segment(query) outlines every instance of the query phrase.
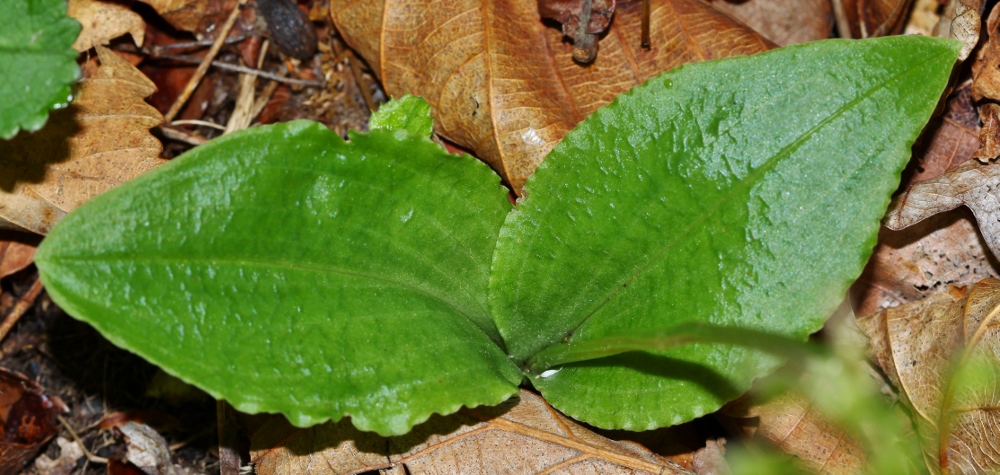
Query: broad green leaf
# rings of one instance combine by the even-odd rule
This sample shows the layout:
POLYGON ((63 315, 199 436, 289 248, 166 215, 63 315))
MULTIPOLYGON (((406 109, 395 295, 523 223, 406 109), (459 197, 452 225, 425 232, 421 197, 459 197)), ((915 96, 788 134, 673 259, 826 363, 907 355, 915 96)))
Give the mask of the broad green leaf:
POLYGON ((416 100, 408 95, 384 104, 371 117, 369 123, 369 129, 385 129, 394 130, 401 129, 412 134, 428 136, 433 133, 433 121, 431 117, 430 105, 425 100, 416 100))
MULTIPOLYGON (((688 65, 654 78, 592 115, 563 139, 525 186, 527 198, 506 218, 494 257, 490 289, 493 314, 509 351, 519 364, 552 345, 658 332, 689 321, 753 328, 802 340, 820 328, 860 272, 874 244, 878 225, 915 139, 932 112, 945 85, 960 45, 952 41, 914 37, 894 37, 867 41, 830 41, 794 46, 754 56, 688 65)), ((640 430, 680 423, 713 411, 748 388, 753 379, 774 370, 780 359, 733 345, 701 343, 673 350, 630 353, 564 365, 558 373, 531 380, 551 404, 569 415, 601 427, 640 430)))
POLYGON ((40 129, 46 122, 49 108, 69 104, 71 92, 69 85, 79 77, 79 69, 75 61, 77 52, 71 47, 80 30, 80 25, 74 20, 66 16, 66 0, 0 0, 0 62, 0 139, 11 139, 21 129, 32 131, 40 129))
POLYGON ((50 295, 65 311, 95 326, 114 343, 137 353, 175 375, 248 412, 283 412, 294 425, 305 426, 350 415, 356 427, 386 435, 404 433, 433 413, 450 414, 463 405, 497 404, 517 392, 522 375, 504 352, 486 302, 490 258, 499 228, 510 206, 495 174, 472 158, 449 155, 427 138, 398 129, 352 135, 350 144, 319 124, 302 121, 256 128, 211 141, 164 166, 88 202, 55 226, 34 257, 50 295))

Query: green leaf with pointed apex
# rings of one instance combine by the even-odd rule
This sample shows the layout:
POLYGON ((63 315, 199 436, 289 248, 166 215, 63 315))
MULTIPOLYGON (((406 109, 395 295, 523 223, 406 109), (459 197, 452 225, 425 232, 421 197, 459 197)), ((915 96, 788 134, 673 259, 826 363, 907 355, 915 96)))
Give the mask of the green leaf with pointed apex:
POLYGON ((116 344, 137 353, 171 373, 248 412, 282 412, 296 425, 305 426, 350 415, 356 427, 386 435, 403 434, 433 413, 450 414, 463 405, 497 404, 517 392, 522 375, 504 352, 486 302, 490 258, 499 229, 510 206, 496 174, 472 158, 449 155, 427 138, 384 129, 351 136, 350 144, 319 124, 302 121, 250 129, 208 142, 164 166, 88 202, 55 227, 34 256, 52 298, 69 313, 93 325, 116 344))
POLYGON ((430 136, 433 131, 433 121, 431 117, 429 104, 421 98, 407 95, 399 99, 394 100, 382 105, 379 109, 372 114, 369 124, 369 129, 384 129, 397 130, 401 129, 418 136, 430 136))
POLYGON ((40 129, 48 119, 48 111, 55 106, 69 104, 71 92, 70 85, 79 77, 79 69, 75 61, 78 53, 71 47, 81 29, 79 23, 66 16, 66 0, 0 0, 0 57, 0 106, 0 139, 11 139, 21 129, 32 131, 40 129))
MULTIPOLYGON (((589 117, 561 141, 525 186, 527 198, 507 218, 495 251, 490 288, 494 317, 511 353, 520 363, 550 345, 658 330, 691 321, 755 328, 800 339, 819 329, 861 270, 875 242, 879 222, 910 153, 910 147, 937 104, 960 46, 957 42, 917 37, 893 37, 867 41, 828 41, 790 47, 754 56, 691 64, 652 79, 589 117)), ((779 363, 776 358, 731 345, 701 344, 656 353, 631 353, 567 365, 554 375, 531 380, 552 405, 572 416, 601 427, 640 430, 683 422, 717 409, 779 363)))

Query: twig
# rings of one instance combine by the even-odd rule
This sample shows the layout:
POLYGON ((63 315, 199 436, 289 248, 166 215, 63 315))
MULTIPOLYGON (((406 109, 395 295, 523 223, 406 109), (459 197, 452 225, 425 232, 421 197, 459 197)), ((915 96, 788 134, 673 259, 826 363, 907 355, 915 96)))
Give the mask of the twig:
MULTIPOLYGON (((270 73, 261 70, 219 61, 212 61, 211 66, 225 70, 258 76, 263 78, 295 85, 300 85, 308 87, 323 87, 325 82, 298 79, 285 77, 270 73)), ((150 55, 157 58, 167 59, 196 64, 202 63, 200 59, 188 56, 167 54, 155 54, 150 51, 150 55)))
POLYGON ((852 35, 850 26, 850 22, 847 16, 845 7, 842 0, 832 0, 832 4, 835 16, 837 30, 841 38, 846 39, 851 39, 852 35))
POLYGON ((227 20, 220 31, 217 39, 201 62, 182 92, 175 101, 164 117, 164 122, 171 122, 176 116, 195 90, 224 43, 228 35, 239 16, 242 10, 246 4, 247 0, 240 0, 234 8, 227 20))
POLYGON ((160 130, 167 138, 192 145, 200 145, 208 141, 209 139, 193 134, 161 125, 160 130))
MULTIPOLYGON (((155 57, 159 52, 163 50, 182 49, 187 49, 191 48, 212 46, 216 40, 202 40, 196 41, 182 42, 164 45, 158 45, 150 47, 155 57)), ((225 43, 227 45, 239 43, 247 39, 248 35, 238 35, 226 38, 225 43)))
POLYGON ((361 62, 359 58, 350 50, 346 50, 345 58, 348 58, 348 66, 351 70, 360 91, 370 111, 375 111, 377 108, 375 103, 368 88, 364 83, 362 74, 359 66, 361 62))
POLYGON ((199 120, 175 120, 169 124, 173 126, 180 125, 192 125, 203 126, 213 128, 219 130, 225 130, 225 126, 211 122, 207 121, 199 120))
POLYGON ((643 0, 642 6, 641 29, 641 46, 648 51, 651 47, 650 30, 650 0, 643 0))
POLYGON ((31 306, 36 299, 43 287, 43 282, 37 277, 31 286, 19 299, 10 312, 5 318, 0 327, 0 340, 3 339, 16 323, 31 306))
POLYGON ((68 422, 61 415, 57 415, 57 418, 63 426, 68 432, 84 453, 88 461, 96 463, 107 464, 109 460, 103 457, 97 456, 88 449, 76 432, 68 422))

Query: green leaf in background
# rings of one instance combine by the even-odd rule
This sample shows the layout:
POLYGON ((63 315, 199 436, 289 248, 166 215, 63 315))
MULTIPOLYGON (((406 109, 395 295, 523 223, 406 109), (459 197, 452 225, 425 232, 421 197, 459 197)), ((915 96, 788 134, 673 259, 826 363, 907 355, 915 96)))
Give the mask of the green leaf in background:
MULTIPOLYGON (((588 118, 561 141, 525 186, 527 196, 507 218, 495 252, 490 288, 494 317, 512 355, 519 363, 554 345, 654 333, 691 321, 758 329, 803 340, 821 328, 863 266, 874 245, 879 222, 910 153, 910 147, 935 108, 961 45, 953 41, 915 37, 893 37, 867 41, 828 41, 789 47, 755 56, 691 64, 651 79, 588 118)), ((565 365, 557 374, 531 380, 551 404, 571 416, 600 427, 642 430, 680 423, 715 410, 748 388, 752 380, 775 369, 779 359, 732 345, 702 343, 674 350, 630 353, 565 365)))
POLYGON ((74 20, 66 16, 66 0, 0 0, 0 61, 0 139, 11 139, 21 129, 32 131, 40 129, 46 122, 49 109, 69 103, 71 92, 70 85, 79 77, 79 69, 75 61, 78 53, 71 47, 80 30, 80 25, 74 20))
MULTIPOLYGON (((517 392, 522 375, 503 350, 486 303, 489 263, 497 234, 510 205, 496 175, 472 157, 449 155, 424 135, 418 136, 401 129, 352 134, 350 144, 319 124, 303 121, 251 129, 214 140, 162 167, 88 202, 53 229, 35 256, 48 292, 67 312, 94 325, 114 343, 139 354, 173 374, 248 412, 283 412, 295 425, 306 426, 350 415, 355 426, 385 435, 404 433, 433 413, 450 414, 463 405, 497 404, 517 392)), ((410 97, 402 102, 424 102, 410 97)))

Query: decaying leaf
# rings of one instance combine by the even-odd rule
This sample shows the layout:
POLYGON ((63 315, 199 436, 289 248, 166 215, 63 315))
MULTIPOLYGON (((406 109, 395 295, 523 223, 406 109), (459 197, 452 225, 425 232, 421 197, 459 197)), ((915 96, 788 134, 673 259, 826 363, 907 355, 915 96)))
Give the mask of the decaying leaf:
POLYGON ((831 422, 814 408, 804 396, 796 392, 789 392, 759 403, 754 403, 746 397, 729 404, 721 410, 724 420, 733 419, 739 430, 745 434, 762 438, 785 453, 796 456, 810 469, 822 474, 855 474, 864 472, 866 458, 863 447, 842 429, 831 422))
POLYGON ((933 33, 939 37, 955 39, 961 41, 964 45, 959 55, 959 61, 964 61, 975 47, 979 40, 981 19, 984 4, 983 0, 948 0, 940 20, 933 33))
POLYGON ((829 0, 751 0, 743 2, 736 2, 729 0, 710 0, 713 7, 744 23, 768 39, 781 46, 830 38, 834 27, 833 11, 829 0))
POLYGON ((30 245, 14 241, 0 241, 0 279, 17 272, 31 265, 36 247, 35 245, 30 245))
POLYGON ((913 0, 834 0, 833 4, 838 16, 838 28, 842 37, 853 38, 865 38, 887 36, 900 32, 905 24, 906 15, 913 0))
POLYGON ((60 450, 59 456, 54 459, 45 454, 40 455, 34 462, 34 470, 37 475, 70 475, 76 468, 77 463, 80 458, 84 457, 84 453, 77 442, 59 436, 54 442, 59 446, 60 450))
POLYGON ((107 45, 110 41, 123 35, 128 32, 137 46, 142 46, 144 41, 145 24, 141 17, 125 5, 114 3, 108 3, 96 0, 69 0, 67 15, 80 22, 82 29, 73 46, 77 51, 85 51, 96 45, 107 45))
POLYGON ((139 468, 147 475, 182 475, 183 470, 179 467, 175 467, 171 461, 170 452, 165 438, 148 425, 130 421, 122 425, 119 429, 125 437, 127 446, 126 459, 139 468))
POLYGON ((972 93, 975 100, 983 102, 979 108, 980 117, 983 124, 980 135, 981 147, 976 153, 975 157, 986 162, 1000 156, 1000 105, 996 104, 1000 101, 1000 32, 998 28, 1000 24, 1000 8, 994 7, 987 21, 987 28, 989 39, 986 45, 982 48, 979 61, 973 65, 974 73, 972 87, 972 93))
POLYGON ((56 399, 50 399, 38 385, 23 375, 0 368, 0 426, 3 430, 0 434, 0 473, 7 474, 20 473, 26 463, 34 458, 37 453, 46 442, 58 432, 58 425, 56 417, 60 412, 66 411, 66 407, 56 399))
POLYGON ((1000 381, 997 372, 1000 367, 1000 279, 986 279, 967 290, 954 287, 923 300, 859 318, 858 323, 871 339, 869 354, 896 386, 903 400, 911 407, 924 447, 925 459, 933 472, 973 474, 978 473, 994 473, 1000 466, 1000 448, 996 443, 1000 434, 1000 381), (954 367, 984 359, 990 363, 984 367, 987 386, 975 387, 953 385, 952 371, 954 367))
POLYGON ((590 63, 596 58, 597 48, 597 36, 606 30, 609 25, 615 9, 615 0, 538 0, 538 6, 539 12, 542 18, 554 20, 561 23, 564 36, 573 42, 575 48, 574 53, 574 58, 581 63, 590 63), (581 28, 582 23, 586 24, 581 28))
POLYGON ((102 66, 85 68, 85 77, 70 107, 52 114, 51 123, 41 131, 33 134, 22 134, 10 141, 0 142, 0 189, 0 228, 23 229, 44 235, 65 214, 93 196, 159 165, 163 160, 157 158, 163 146, 148 131, 162 121, 162 115, 142 100, 155 90, 153 83, 127 62, 107 49, 96 47, 102 66))
POLYGON ((329 423, 306 429, 296 429, 280 417, 269 418, 253 435, 251 443, 251 459, 259 475, 318 473, 356 474, 379 470, 383 473, 401 475, 405 473, 440 474, 484 473, 482 467, 493 473, 535 473, 558 474, 583 473, 606 474, 682 474, 691 472, 635 444, 613 441, 592 432, 559 413, 533 393, 522 390, 519 395, 498 406, 467 409, 448 417, 435 416, 405 436, 384 438, 373 433, 358 431, 346 421, 334 424, 329 423))
POLYGON ((917 223, 929 217, 964 205, 971 209, 976 218, 983 236, 994 256, 1000 256, 1000 197, 997 190, 1000 186, 1000 164, 983 165, 977 161, 968 161, 941 176, 914 184, 904 193, 895 198, 886 217, 885 224, 890 229, 899 230, 917 223))
POLYGON ((599 107, 657 73, 693 61, 760 52, 771 47, 771 42, 698 0, 653 0, 651 8, 651 49, 641 48, 641 1, 634 0, 618 2, 614 20, 600 43, 600 55, 586 68, 572 61, 573 46, 563 41, 561 31, 542 24, 536 0, 430 2, 425 0, 398 7, 388 2, 330 1, 332 19, 347 42, 366 59, 381 79, 388 94, 397 97, 407 93, 424 96, 431 105, 437 133, 473 151, 497 170, 519 193, 525 180, 553 147, 575 125, 599 107))

